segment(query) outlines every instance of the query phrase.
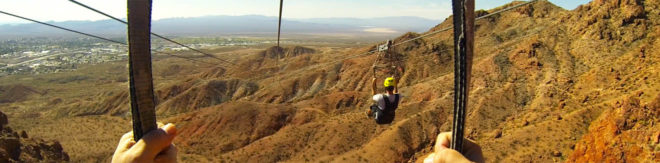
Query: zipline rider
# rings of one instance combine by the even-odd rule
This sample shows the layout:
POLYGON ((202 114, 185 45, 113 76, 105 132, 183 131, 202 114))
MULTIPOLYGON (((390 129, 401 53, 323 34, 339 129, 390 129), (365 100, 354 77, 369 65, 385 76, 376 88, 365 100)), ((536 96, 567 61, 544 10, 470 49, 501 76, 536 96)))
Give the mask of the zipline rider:
MULTIPOLYGON (((377 92, 377 78, 374 77, 372 80, 372 92, 373 96, 372 98, 376 104, 371 105, 369 109, 368 109, 366 113, 368 118, 374 118, 377 124, 388 124, 392 122, 395 116, 395 111, 398 107, 400 99, 400 95, 398 93, 398 89, 397 84, 399 79, 393 76, 394 77, 389 77, 384 80, 384 86, 387 93, 379 94, 377 92)), ((399 70, 403 72, 403 69, 399 69, 399 70)))

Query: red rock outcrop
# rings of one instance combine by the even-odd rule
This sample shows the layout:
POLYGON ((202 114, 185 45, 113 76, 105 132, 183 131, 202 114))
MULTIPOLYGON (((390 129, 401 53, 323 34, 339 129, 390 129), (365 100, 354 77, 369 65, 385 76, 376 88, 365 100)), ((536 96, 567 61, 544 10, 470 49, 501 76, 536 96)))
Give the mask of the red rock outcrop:
POLYGON ((69 157, 67 153, 63 151, 61 144, 57 141, 49 141, 33 138, 28 138, 28 135, 24 131, 20 133, 12 130, 11 128, 6 126, 8 124, 7 117, 4 113, 0 112, 0 162, 41 162, 45 161, 50 162, 64 162, 69 161, 69 157))
POLYGON ((569 158, 569 162, 644 162, 648 161, 655 162, 660 162, 660 142, 657 141, 660 136, 660 118, 660 94, 654 101, 645 105, 640 103, 639 97, 631 97, 627 98, 621 102, 616 102, 616 108, 612 108, 606 111, 595 121, 591 123, 588 134, 584 135, 580 141, 575 146, 575 150, 569 158))

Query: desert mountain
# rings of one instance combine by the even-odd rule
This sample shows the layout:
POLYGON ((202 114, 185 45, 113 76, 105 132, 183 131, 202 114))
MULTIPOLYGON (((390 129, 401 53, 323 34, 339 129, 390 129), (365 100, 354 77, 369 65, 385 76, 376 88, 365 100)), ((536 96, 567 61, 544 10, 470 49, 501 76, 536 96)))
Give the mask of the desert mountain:
MULTIPOLYGON (((487 162, 660 162, 660 70, 660 51, 653 47, 660 47, 660 0, 596 0, 571 11, 564 10, 547 1, 541 0, 529 5, 476 21, 475 56, 466 125, 466 136, 481 144, 487 162)), ((316 47, 274 47, 231 58, 235 65, 217 66, 203 69, 196 73, 182 73, 178 80, 156 85, 158 120, 176 123, 180 132, 175 142, 180 148, 181 161, 192 162, 248 162, 257 160, 261 162, 410 162, 419 161, 432 151, 438 133, 451 130, 453 99, 453 33, 448 31, 396 46, 394 51, 406 69, 399 84, 403 97, 393 124, 379 125, 365 116, 364 111, 372 103, 369 84, 373 77, 370 69, 377 55, 359 55, 374 49, 378 45, 344 50, 316 47)), ((102 91, 95 96, 72 100, 66 99, 53 105, 44 115, 55 115, 59 117, 99 115, 125 116, 128 111, 128 97, 126 91, 102 91)), ((426 34, 410 32, 393 39, 397 43, 426 34)), ((478 11, 477 15, 484 15, 524 2, 514 2, 488 11, 478 11)), ((451 17, 426 33, 452 26, 451 17)), ((180 67, 168 67, 161 70, 179 72, 180 67)))
MULTIPOLYGON (((656 160, 658 129, 657 108, 652 107, 660 94, 656 84, 659 78, 657 68, 658 52, 651 49, 657 42, 655 24, 659 23, 655 1, 596 1, 572 11, 566 11, 546 1, 540 1, 532 5, 524 7, 477 22, 476 57, 473 78, 467 136, 480 142, 489 162, 552 161, 601 161, 599 152, 612 152, 602 157, 613 161, 634 160, 656 160), (612 156, 634 152, 596 145, 605 142, 597 136, 602 130, 589 128, 610 123, 610 117, 619 117, 627 125, 612 128, 614 143, 625 143, 639 148, 627 148, 640 154, 619 157, 612 156), (621 107, 646 108, 644 111, 616 111, 621 107), (626 104, 629 98, 640 99, 637 105, 626 104)), ((452 69, 451 32, 444 32, 423 40, 414 41, 397 47, 396 52, 404 57, 406 70, 401 83, 404 99, 394 124, 379 126, 364 117, 363 109, 370 104, 367 83, 371 78, 368 68, 376 56, 360 57, 330 64, 318 55, 304 55, 286 59, 290 63, 282 64, 263 62, 257 70, 271 74, 256 82, 260 89, 253 94, 236 102, 231 101, 172 119, 181 124, 182 133, 178 140, 190 155, 215 156, 206 159, 245 161, 249 160, 278 161, 340 161, 403 162, 418 159, 431 150, 435 135, 442 131, 449 131, 451 120, 452 69), (250 130, 240 130, 242 125, 255 123, 259 125, 249 126, 250 130), (292 63, 304 66, 296 69, 286 70, 292 63), (280 103, 275 105, 262 103, 280 103)), ((393 40, 398 42, 419 36, 413 32, 393 40)), ((482 15, 519 3, 516 2, 496 9, 478 12, 482 15)), ((431 30, 449 27, 450 19, 431 30)), ((374 47, 370 47, 352 52, 358 54, 374 47)))
MULTIPOLYGON (((247 34, 257 35, 266 34, 271 35, 277 32, 273 27, 277 27, 278 18, 274 17, 255 15, 245 15, 243 16, 210 16, 183 18, 169 18, 152 21, 153 31, 160 34, 175 36, 198 36, 221 35, 249 35, 247 34)), ((284 19, 282 24, 287 27, 282 29, 284 33, 293 34, 327 34, 332 33, 359 34, 364 33, 363 30, 371 28, 386 28, 398 33, 402 33, 406 31, 414 31, 421 32, 436 24, 438 21, 417 17, 384 17, 380 18, 361 19, 341 18, 294 19, 296 20, 284 19), (396 21, 405 21, 405 25, 388 23, 396 21)), ((95 34, 114 37, 125 37, 126 29, 125 25, 113 20, 101 20, 97 21, 78 21, 48 22, 61 26, 95 34)), ((0 37, 35 36, 45 37, 50 36, 78 36, 70 33, 38 24, 31 23, 29 24, 0 25, 0 37)))

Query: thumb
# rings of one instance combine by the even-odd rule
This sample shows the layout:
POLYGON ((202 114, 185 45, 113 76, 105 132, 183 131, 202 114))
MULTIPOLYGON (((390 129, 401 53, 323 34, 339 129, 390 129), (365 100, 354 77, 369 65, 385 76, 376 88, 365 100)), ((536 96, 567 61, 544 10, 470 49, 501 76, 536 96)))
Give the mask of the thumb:
POLYGON ((437 163, 471 163, 471 161, 470 161, 462 155, 462 154, 455 150, 447 148, 443 149, 439 150, 441 151, 436 151, 436 153, 433 159, 434 162, 437 163))
POLYGON ((171 145, 173 140, 177 133, 176 127, 172 124, 167 124, 161 128, 149 132, 136 143, 135 146, 140 148, 136 149, 142 149, 145 155, 149 158, 155 158, 156 155, 160 153, 171 145))

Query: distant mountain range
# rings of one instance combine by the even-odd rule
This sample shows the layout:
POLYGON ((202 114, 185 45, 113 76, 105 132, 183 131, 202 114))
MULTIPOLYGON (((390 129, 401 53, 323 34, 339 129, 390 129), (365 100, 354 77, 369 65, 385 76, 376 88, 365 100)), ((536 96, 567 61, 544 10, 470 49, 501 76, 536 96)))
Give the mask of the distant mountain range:
MULTIPOLYGON (((300 19, 285 19, 282 23, 282 32, 290 34, 322 34, 341 33, 358 34, 377 33, 397 35, 403 33, 411 31, 416 32, 422 32, 427 30, 439 23, 439 20, 434 20, 418 17, 384 17, 380 18, 370 18, 366 19, 354 18, 322 18, 300 19)), ((246 15, 244 16, 209 16, 185 18, 170 18, 157 20, 152 22, 152 31, 160 34, 174 36, 198 36, 221 35, 249 35, 272 34, 277 32, 277 17, 272 17, 256 15, 246 15)), ((113 20, 100 20, 98 21, 79 21, 47 22, 57 25, 89 33, 110 37, 123 37, 126 33, 126 29, 125 25, 113 20)), ((46 37, 57 36, 77 36, 77 34, 34 23, 28 24, 0 25, 0 38, 17 37, 35 37, 42 36, 46 37)))

